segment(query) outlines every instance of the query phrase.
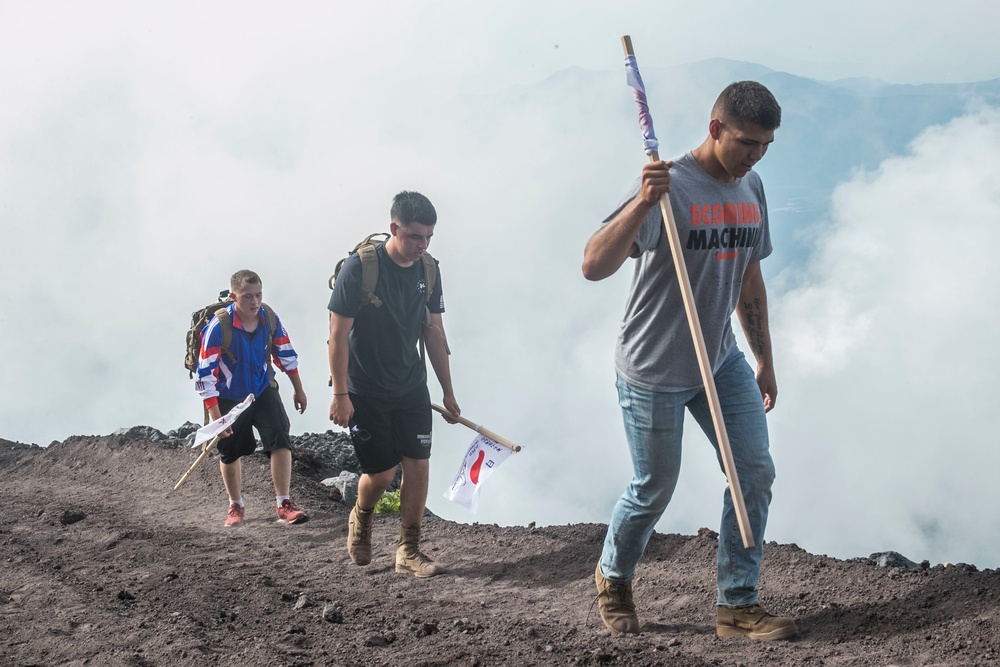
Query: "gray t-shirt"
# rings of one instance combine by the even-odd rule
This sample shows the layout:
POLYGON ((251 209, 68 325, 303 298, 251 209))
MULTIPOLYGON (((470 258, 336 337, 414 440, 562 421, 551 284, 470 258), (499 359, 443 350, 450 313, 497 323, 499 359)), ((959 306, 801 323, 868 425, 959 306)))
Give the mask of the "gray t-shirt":
MULTIPOLYGON (((753 171, 729 184, 712 178, 689 152, 676 160, 671 170, 670 200, 684 253, 711 366, 714 373, 736 345, 730 319, 738 303, 746 265, 766 258, 772 252, 764 191, 759 176, 753 171)), ((647 215, 635 240, 638 250, 632 284, 616 348, 615 363, 618 374, 630 383, 653 391, 682 391, 703 385, 659 205, 654 207, 647 215)), ((638 181, 621 206, 631 200, 640 191, 638 181)))

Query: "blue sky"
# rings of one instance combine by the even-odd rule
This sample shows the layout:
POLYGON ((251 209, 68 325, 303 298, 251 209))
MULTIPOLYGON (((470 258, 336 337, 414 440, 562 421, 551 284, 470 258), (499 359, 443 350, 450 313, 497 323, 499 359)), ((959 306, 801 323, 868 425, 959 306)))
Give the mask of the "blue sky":
MULTIPOLYGON (((621 69, 620 35, 630 33, 643 69, 723 57, 825 80, 868 76, 899 83, 950 83, 1000 78, 1000 4, 986 2, 701 3, 489 2, 299 3, 293 10, 270 3, 0 3, 0 211, 0 320, 7 332, 9 381, 0 391, 0 437, 40 443, 143 423, 167 430, 201 414, 181 361, 181 340, 190 312, 224 285, 233 270, 250 265, 265 277, 265 296, 283 316, 302 357, 309 410, 293 420, 293 432, 326 430, 325 282, 336 260, 366 234, 383 228, 392 194, 407 187, 431 194, 442 218, 432 251, 442 259, 457 395, 468 416, 525 445, 491 480, 476 518, 439 499, 472 434, 438 427, 430 508, 450 518, 507 523, 605 521, 629 473, 611 381, 611 352, 628 276, 591 286, 578 277, 578 258, 590 229, 612 208, 644 161, 630 126, 609 126, 606 98, 581 98, 563 119, 539 102, 537 83, 571 68, 612 72, 621 69)), ((995 469, 982 358, 998 322, 988 307, 997 269, 981 248, 995 247, 997 153, 997 114, 988 108, 926 133, 908 150, 844 180, 819 220, 828 230, 804 267, 769 275, 782 400, 771 420, 779 477, 769 537, 846 557, 892 547, 915 559, 986 561, 1000 544, 1000 529, 971 518, 998 501, 985 472, 995 469), (944 220, 963 220, 963 242, 943 248, 935 236, 944 220), (875 256, 867 246, 874 229, 882 236, 875 256), (830 506, 814 517, 805 508, 830 506)), ((720 478, 701 435, 692 433, 678 495, 660 529, 683 532, 717 524, 720 478)), ((706 102, 690 94, 653 118, 681 117, 686 131, 657 122, 658 135, 674 151, 687 148, 706 102)), ((609 96, 630 105, 624 83, 609 96)))

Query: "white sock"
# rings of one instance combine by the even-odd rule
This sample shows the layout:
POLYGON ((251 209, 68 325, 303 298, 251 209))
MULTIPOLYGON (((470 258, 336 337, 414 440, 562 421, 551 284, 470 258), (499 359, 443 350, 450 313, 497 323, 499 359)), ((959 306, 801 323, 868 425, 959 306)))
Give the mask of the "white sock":
POLYGON ((235 504, 241 506, 239 507, 244 507, 244 503, 241 498, 236 500, 230 499, 229 498, 230 505, 235 504))
POLYGON ((287 495, 283 495, 281 496, 276 496, 276 504, 279 508, 281 506, 284 500, 289 500, 291 496, 287 495))

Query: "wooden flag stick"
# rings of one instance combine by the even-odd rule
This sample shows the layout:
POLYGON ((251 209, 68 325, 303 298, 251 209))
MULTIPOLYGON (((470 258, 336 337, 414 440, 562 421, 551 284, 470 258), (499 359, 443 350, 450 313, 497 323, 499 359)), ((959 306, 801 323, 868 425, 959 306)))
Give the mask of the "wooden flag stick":
POLYGON ((459 423, 485 436, 491 440, 516 452, 520 451, 521 447, 478 425, 463 417, 453 415, 448 411, 442 407, 432 403, 431 406, 436 411, 453 419, 459 423))
POLYGON ((189 478, 195 470, 208 455, 216 445, 219 439, 217 434, 209 443, 208 445, 203 448, 202 452, 174 487, 173 490, 175 491, 183 485, 189 478))
MULTIPOLYGON (((754 547, 754 539, 746 509, 726 429, 703 334, 685 261, 680 237, 669 200, 669 193, 665 193, 660 199, 659 203, 682 297, 709 406, 739 528, 745 549, 754 547)), ((630 35, 622 36, 622 44, 627 56, 634 56, 630 35)), ((649 156, 650 162, 656 162, 660 159, 657 152, 653 151, 649 156)))

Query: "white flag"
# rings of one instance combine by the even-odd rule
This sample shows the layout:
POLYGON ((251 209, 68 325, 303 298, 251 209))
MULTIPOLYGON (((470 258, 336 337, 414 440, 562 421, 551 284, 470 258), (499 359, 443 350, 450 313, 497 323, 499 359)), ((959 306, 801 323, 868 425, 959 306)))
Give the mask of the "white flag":
POLYGON ((511 454, 512 450, 497 443, 483 435, 478 435, 474 440, 467 451, 458 473, 444 496, 475 513, 477 512, 481 485, 504 460, 511 454))
POLYGON ((234 407, 227 414, 216 420, 200 428, 196 433, 194 443, 191 448, 198 447, 214 438, 219 433, 223 431, 230 426, 247 407, 253 402, 254 398, 253 394, 249 394, 245 400, 234 407))

